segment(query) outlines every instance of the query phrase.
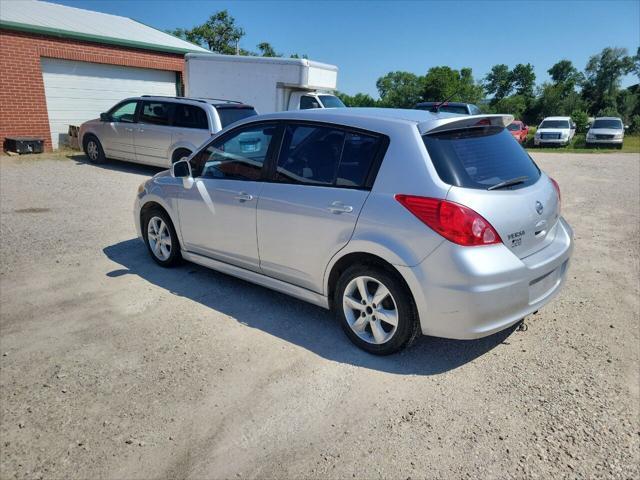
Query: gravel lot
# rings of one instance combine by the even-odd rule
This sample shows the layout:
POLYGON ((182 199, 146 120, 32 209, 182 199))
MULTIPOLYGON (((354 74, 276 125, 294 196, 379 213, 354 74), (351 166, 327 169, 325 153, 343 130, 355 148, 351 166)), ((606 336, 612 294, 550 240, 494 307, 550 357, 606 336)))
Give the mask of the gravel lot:
POLYGON ((636 154, 580 154, 534 153, 536 161, 562 185, 564 214, 576 231, 576 248, 568 282, 560 297, 527 321, 526 332, 512 329, 479 341, 452 341, 422 337, 409 351, 387 358, 371 357, 352 346, 331 316, 322 309, 192 264, 168 271, 155 265, 135 236, 131 202, 139 183, 156 171, 118 162, 102 167, 86 164, 82 156, 60 159, 0 158, 1 199, 0 478, 21 478, 638 478, 640 461, 640 368, 639 285, 640 157, 636 154))

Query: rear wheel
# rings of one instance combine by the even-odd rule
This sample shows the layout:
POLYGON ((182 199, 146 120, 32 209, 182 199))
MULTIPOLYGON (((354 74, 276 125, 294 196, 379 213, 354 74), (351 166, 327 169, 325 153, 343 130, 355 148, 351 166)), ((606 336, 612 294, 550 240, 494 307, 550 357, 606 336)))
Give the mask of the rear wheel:
POLYGON ((335 294, 335 306, 336 314, 347 336, 359 347, 373 354, 386 355, 399 351, 409 345, 417 337, 419 324, 416 309, 412 298, 405 285, 397 275, 378 267, 366 265, 354 265, 346 270, 338 281, 335 294))
POLYGON ((106 159, 102 146, 100 142, 96 136, 91 134, 84 137, 83 142, 83 149, 85 153, 91 162, 96 164, 103 163, 106 159))
POLYGON ((170 219, 167 213, 163 210, 155 208, 144 214, 142 221, 142 227, 145 243, 154 261, 164 267, 170 267, 175 265, 180 262, 181 258, 180 247, 176 232, 170 219))

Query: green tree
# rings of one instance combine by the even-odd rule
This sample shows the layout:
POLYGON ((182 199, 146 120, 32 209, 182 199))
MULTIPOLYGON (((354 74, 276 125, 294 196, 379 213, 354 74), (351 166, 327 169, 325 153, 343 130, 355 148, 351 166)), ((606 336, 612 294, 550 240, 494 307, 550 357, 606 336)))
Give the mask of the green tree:
POLYGON ((196 26, 189 30, 178 28, 169 33, 209 49, 214 52, 224 54, 235 54, 239 52, 239 41, 245 35, 245 31, 235 23, 235 18, 229 14, 227 10, 223 10, 215 13, 202 25, 196 26))
POLYGON ((347 94, 342 92, 336 92, 336 97, 337 95, 347 107, 374 107, 378 106, 378 101, 367 94, 362 93, 358 93, 353 96, 347 94))
POLYGON ((547 71, 549 74, 554 84, 559 87, 565 96, 569 95, 572 92, 574 92, 576 87, 581 85, 584 81, 584 75, 575 68, 570 60, 564 60, 559 61, 555 64, 547 71))
POLYGON ((617 98, 620 88, 621 79, 624 75, 633 71, 636 65, 634 57, 630 57, 626 48, 615 48, 607 47, 598 54, 591 56, 585 68, 585 81, 583 89, 583 96, 590 106, 590 113, 598 114, 606 110, 618 110, 617 98))
POLYGON ((422 95, 424 101, 442 101, 446 99, 453 101, 460 101, 472 103, 476 103, 483 97, 483 90, 481 86, 476 84, 473 78, 471 68, 464 68, 459 71, 446 66, 437 66, 429 69, 423 80, 424 87, 422 95))
POLYGON ((510 94, 513 89, 513 78, 508 66, 504 64, 499 64, 493 66, 490 72, 485 77, 484 88, 487 94, 493 95, 492 103, 495 103, 510 94))
POLYGON ((522 120, 527 109, 528 108, 527 99, 524 95, 512 95, 498 100, 490 106, 490 112, 486 113, 492 113, 509 114, 513 115, 515 119, 522 120))
POLYGON ((266 42, 261 42, 261 43, 257 45, 258 50, 259 50, 262 57, 281 57, 284 55, 277 53, 276 53, 275 49, 272 47, 270 43, 266 42))
POLYGON ((421 77, 409 72, 396 71, 387 74, 377 80, 376 84, 380 97, 380 105, 385 107, 402 108, 412 108, 417 103, 421 101, 424 81, 424 77, 421 77))
POLYGON ((530 63, 525 64, 517 64, 511 72, 510 75, 512 84, 515 89, 515 94, 521 96, 529 98, 534 97, 535 81, 536 77, 533 66, 530 63))
POLYGON ((584 133, 587 131, 589 123, 589 117, 587 112, 583 110, 577 110, 572 112, 570 116, 576 125, 577 133, 584 133))

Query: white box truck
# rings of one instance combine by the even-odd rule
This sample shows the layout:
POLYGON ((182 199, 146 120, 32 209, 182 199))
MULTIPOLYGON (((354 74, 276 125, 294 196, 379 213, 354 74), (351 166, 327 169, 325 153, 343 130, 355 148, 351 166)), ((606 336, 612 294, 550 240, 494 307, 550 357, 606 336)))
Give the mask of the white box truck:
POLYGON ((338 67, 305 59, 290 59, 282 58, 190 53, 185 55, 185 96, 195 98, 209 98, 241 101, 254 107, 258 113, 263 114, 281 111, 314 108, 328 108, 345 107, 341 100, 330 92, 336 90, 338 67))

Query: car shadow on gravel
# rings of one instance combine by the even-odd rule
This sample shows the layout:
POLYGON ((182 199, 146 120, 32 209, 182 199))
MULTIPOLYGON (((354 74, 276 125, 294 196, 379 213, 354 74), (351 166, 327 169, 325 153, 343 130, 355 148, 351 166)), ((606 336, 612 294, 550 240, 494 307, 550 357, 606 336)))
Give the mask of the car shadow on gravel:
POLYGON ((73 154, 71 155, 67 155, 67 158, 76 162, 76 165, 92 167, 121 172, 126 173, 133 173, 143 175, 152 176, 167 168, 158 167, 147 165, 132 163, 124 161, 114 160, 110 159, 103 163, 93 163, 83 154, 73 154))
POLYGON ((108 277, 115 279, 124 275, 135 275, 176 295, 185 297, 231 317, 248 327, 255 328, 307 349, 329 360, 397 374, 432 375, 443 373, 461 366, 486 353, 501 343, 514 332, 515 326, 483 339, 468 341, 449 340, 431 337, 419 337, 412 347, 397 354, 385 357, 378 357, 362 351, 353 345, 342 331, 335 317, 324 309, 233 277, 190 263, 171 269, 165 269, 154 263, 147 253, 145 245, 136 238, 105 247, 103 251, 108 258, 124 267, 106 273, 108 277))

